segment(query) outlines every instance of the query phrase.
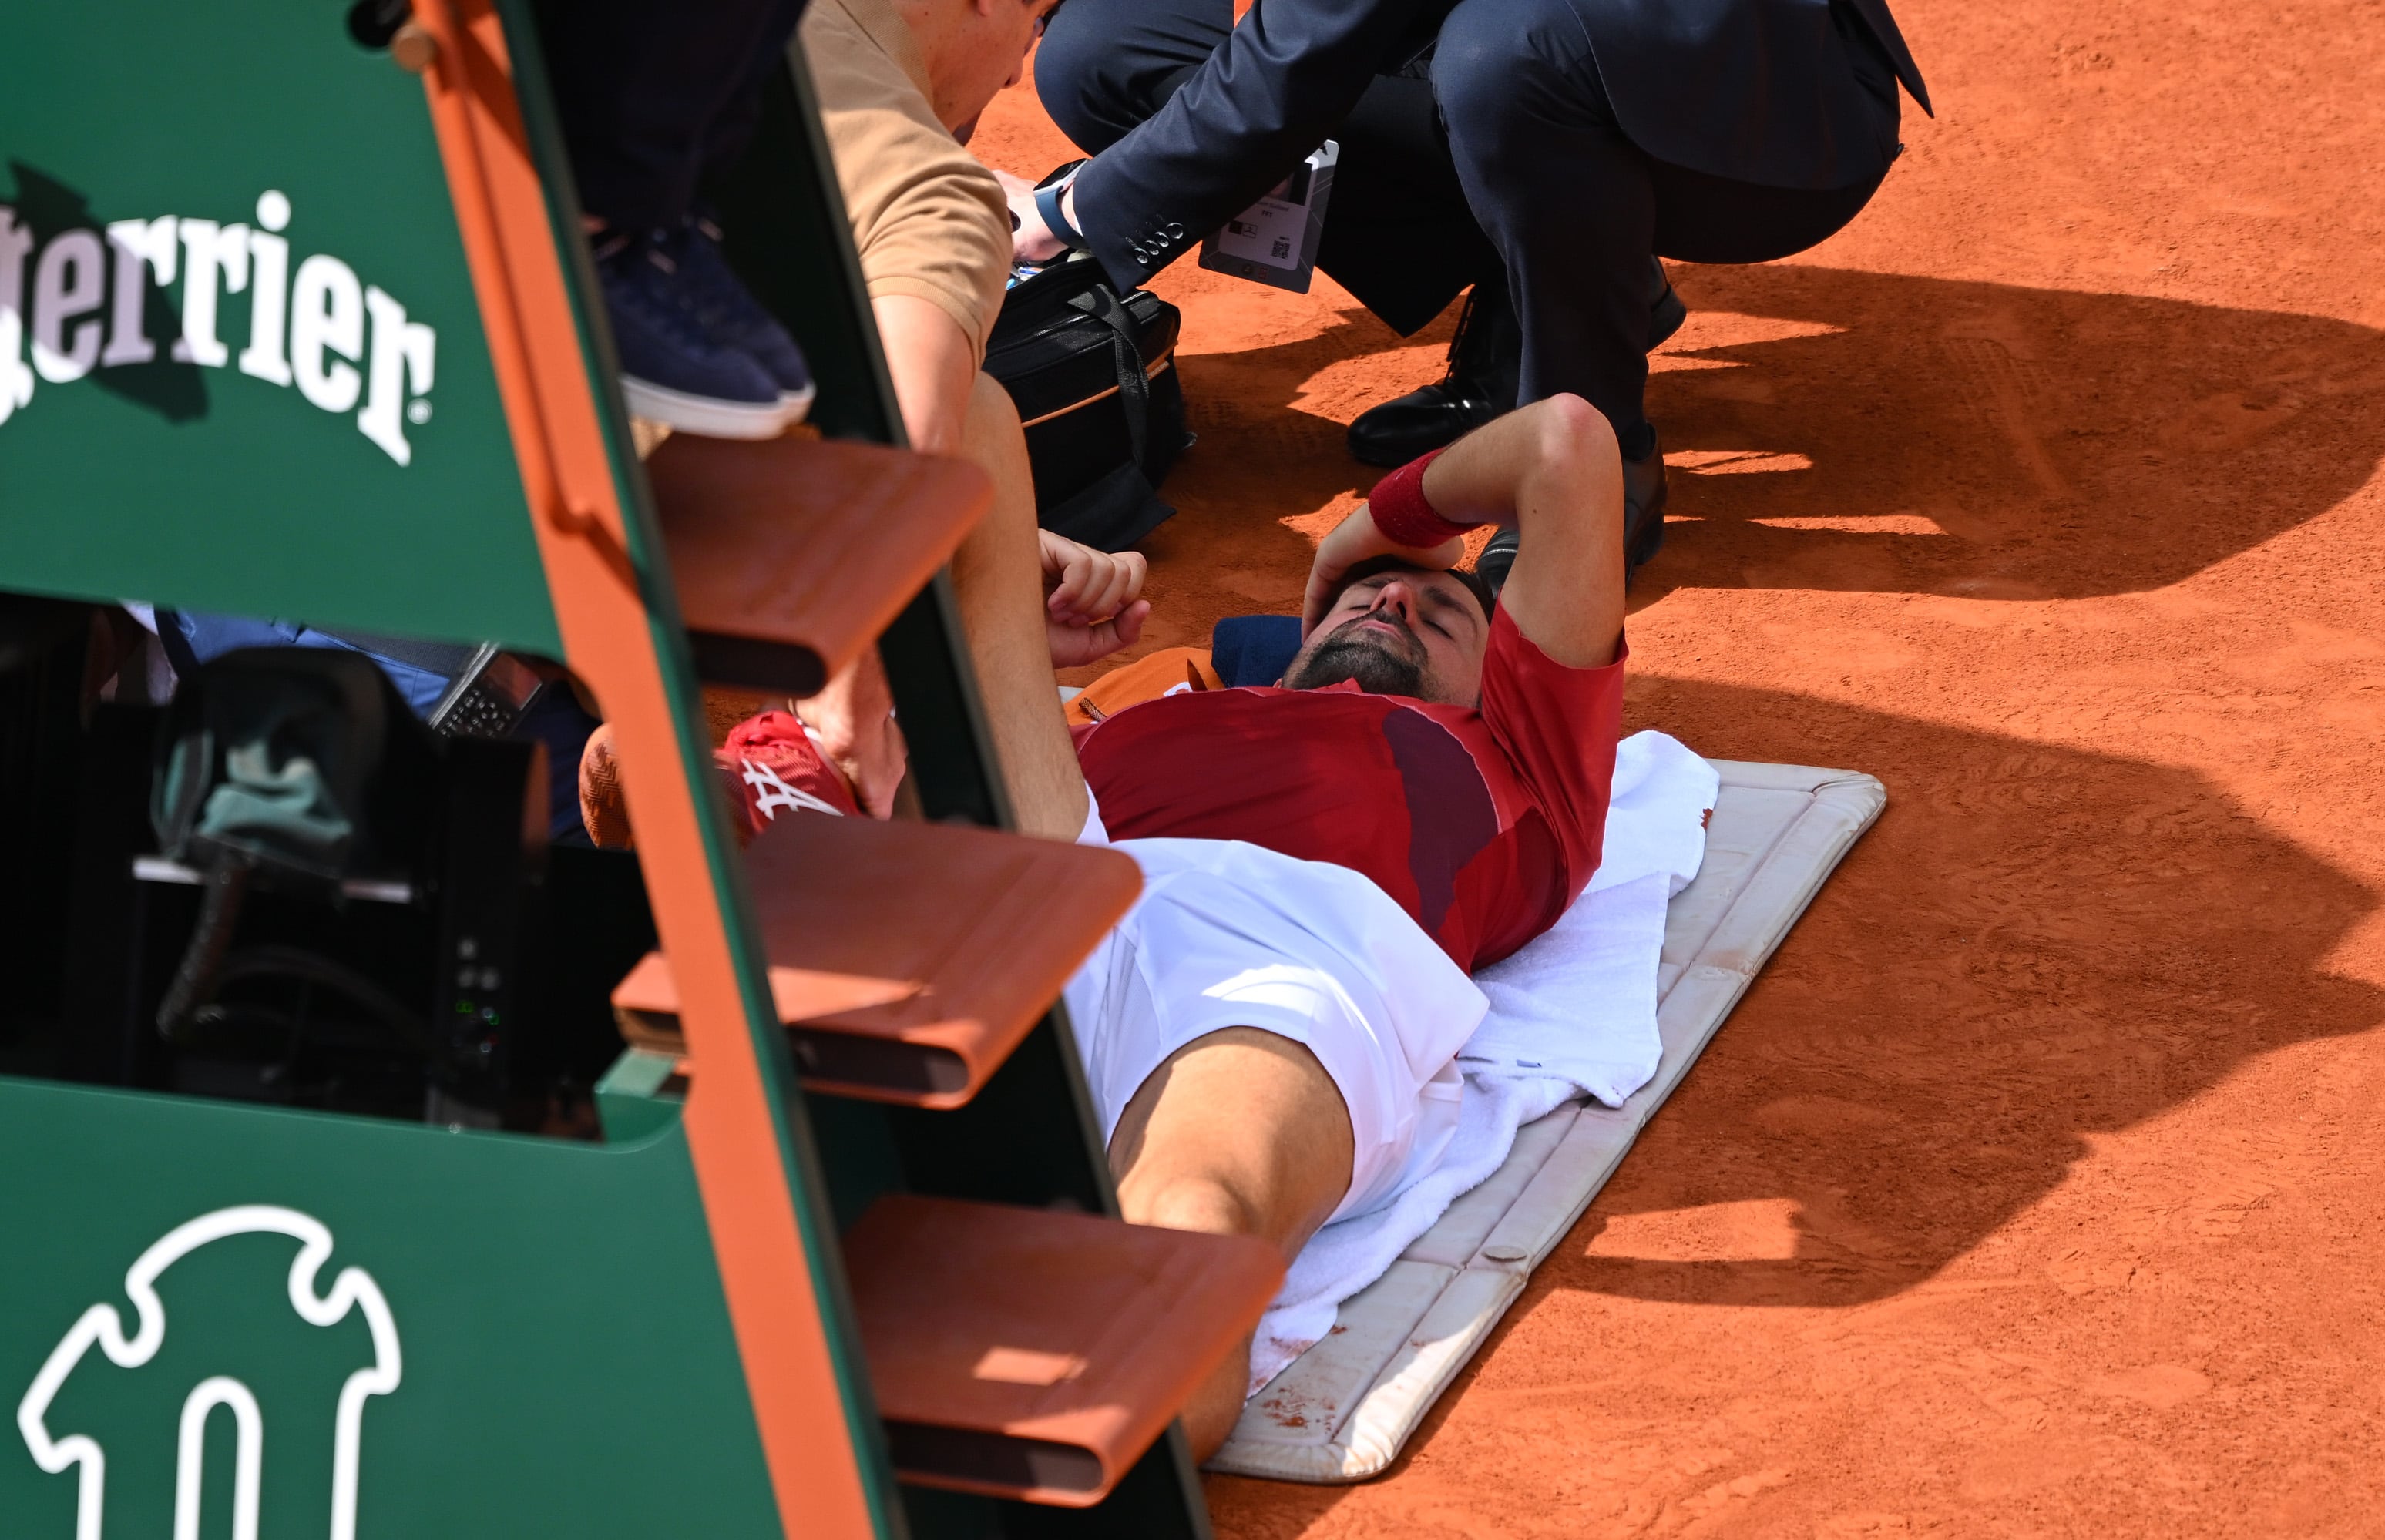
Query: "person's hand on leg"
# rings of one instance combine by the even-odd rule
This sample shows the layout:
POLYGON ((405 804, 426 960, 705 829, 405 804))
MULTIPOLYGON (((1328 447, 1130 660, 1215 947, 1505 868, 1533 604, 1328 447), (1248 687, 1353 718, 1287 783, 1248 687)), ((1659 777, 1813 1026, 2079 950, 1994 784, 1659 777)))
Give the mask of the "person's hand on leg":
POLYGON ((907 768, 907 748, 894 719, 890 688, 875 651, 868 651, 838 673, 819 693, 795 703, 797 716, 816 736, 821 751, 844 776, 863 812, 879 820, 891 816, 896 791, 907 768))

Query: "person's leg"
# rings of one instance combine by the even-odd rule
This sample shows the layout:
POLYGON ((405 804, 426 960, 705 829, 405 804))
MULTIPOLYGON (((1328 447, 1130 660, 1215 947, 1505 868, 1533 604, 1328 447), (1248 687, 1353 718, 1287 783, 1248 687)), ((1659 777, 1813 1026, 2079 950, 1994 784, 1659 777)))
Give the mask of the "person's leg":
POLYGON ((1567 391, 1585 397, 1610 418, 1626 459, 1640 459, 1654 441, 1642 410, 1650 327, 1650 255, 1718 264, 1770 261, 1809 248, 1851 220, 1879 183, 1877 176, 1849 188, 1817 190, 1767 187, 1700 173, 1655 160, 1634 145, 1617 120, 1574 7, 1600 0, 1463 0, 1444 24, 1432 72, 1457 167, 1477 216, 1506 267, 1524 333, 1519 404, 1567 391))
POLYGON ((1057 692, 1045 630, 1032 473, 1015 405, 998 382, 980 373, 969 402, 961 453, 986 472, 995 487, 993 506, 953 558, 951 572, 976 672, 980 698, 1021 832, 1070 840, 1083 829, 1090 803, 1057 692))
POLYGON ((675 227, 687 216, 715 124, 754 79, 753 60, 768 50, 771 30, 785 21, 782 0, 737 0, 730 5, 657 6, 637 0, 542 0, 537 8, 550 81, 584 211, 613 229, 643 230, 675 227))
POLYGON ((725 115, 760 82, 762 63, 782 46, 798 9, 792 0, 719 0, 694 6, 656 6, 642 0, 536 0, 540 42, 593 250, 628 405, 633 415, 681 431, 741 439, 772 438, 806 411, 813 388, 799 351, 715 259, 705 271, 691 271, 684 252, 701 176, 725 115))
POLYGON ((1655 213, 1654 239, 1658 255, 1682 261, 1718 264, 1745 264, 1773 261, 1809 249, 1844 227, 1863 209, 1885 178, 1886 171, 1848 187, 1818 190, 1777 188, 1717 177, 1680 167, 1651 161, 1655 213))
POLYGON ((1587 399, 1610 419, 1627 460, 1643 457, 1654 436, 1642 413, 1650 322, 1650 255, 1655 250, 1655 200, 1648 158, 1629 141, 1609 106, 1583 32, 1566 0, 1463 0, 1443 23, 1432 81, 1448 125, 1453 155, 1475 215, 1503 260, 1523 333, 1519 403, 1567 391, 1587 399))
MULTIPOLYGON (((1355 872, 1229 840, 1127 841, 1145 878, 1142 896, 1067 986, 1066 1007, 1126 1217, 1139 1223, 1257 1236, 1280 1248, 1289 1265, 1319 1227, 1335 1218, 1374 1212, 1441 1163, 1456 1134, 1463 1078, 1454 1059, 1484 1012, 1483 994, 1382 889, 1355 872)), ((1232 1427, 1252 1366, 1247 1351, 1217 1371, 1184 1410, 1195 1455, 1207 1457, 1232 1427)))
POLYGON ((805 0, 767 0, 766 15, 752 44, 743 77, 707 126, 699 145, 699 175, 707 178, 726 173, 747 148, 760 121, 762 101, 771 71, 785 68, 785 56, 805 12, 805 0))
POLYGON ((1318 265, 1393 330, 1408 336, 1434 319, 1459 292, 1499 270, 1499 256, 1475 222, 1442 130, 1430 83, 1420 68, 1413 72, 1378 76, 1334 135, 1341 152, 1318 255, 1318 265))
POLYGON ((1069 0, 1054 12, 1034 56, 1035 83, 1040 102, 1064 133, 1088 155, 1100 153, 1154 114, 1227 36, 1234 24, 1231 0, 1069 0))
MULTIPOLYGON (((1288 1264, 1342 1199, 1350 1186, 1355 1154, 1352 1121, 1339 1088, 1312 1052, 1292 1039, 1253 1028, 1230 1028, 1204 1036, 1174 1052, 1143 1082, 1120 1116, 1108 1144, 1123 1216, 1130 1222, 1200 1232, 1255 1236, 1280 1248, 1288 1264)), ((1205 1460, 1225 1441, 1243 1404, 1249 1364, 1248 1343, 1227 1357, 1183 1409, 1182 1419, 1195 1460, 1205 1460)))
MULTIPOLYGON (((1334 136, 1342 151, 1318 263, 1392 329, 1408 335, 1432 320, 1459 291, 1496 266, 1496 255, 1473 223, 1441 130, 1429 82, 1420 69, 1379 75, 1334 136)), ((1054 16, 1034 61, 1038 95, 1056 123, 1081 150, 1097 155, 1157 112, 1231 31, 1231 0, 1069 0, 1054 16)))

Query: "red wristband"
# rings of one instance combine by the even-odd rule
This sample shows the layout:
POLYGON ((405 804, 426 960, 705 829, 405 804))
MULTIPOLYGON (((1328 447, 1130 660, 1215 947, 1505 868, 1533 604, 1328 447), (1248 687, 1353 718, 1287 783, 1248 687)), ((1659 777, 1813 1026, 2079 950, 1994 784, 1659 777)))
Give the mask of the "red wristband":
POLYGON ((1427 550, 1461 536, 1478 526, 1455 524, 1440 515, 1424 494, 1422 483, 1426 468, 1444 451, 1435 450, 1382 477, 1368 494, 1368 508, 1375 526, 1386 540, 1407 549, 1427 550))

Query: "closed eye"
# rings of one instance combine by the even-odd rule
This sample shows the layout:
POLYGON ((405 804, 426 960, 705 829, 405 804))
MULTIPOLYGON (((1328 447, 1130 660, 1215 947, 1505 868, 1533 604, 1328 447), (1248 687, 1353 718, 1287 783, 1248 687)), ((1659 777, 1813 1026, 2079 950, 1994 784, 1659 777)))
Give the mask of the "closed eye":
POLYGON ((1436 588, 1424 590, 1422 606, 1433 628, 1452 640, 1457 640, 1457 631, 1443 621, 1454 611, 1464 610, 1473 615, 1480 612, 1469 598, 1458 599, 1436 588))

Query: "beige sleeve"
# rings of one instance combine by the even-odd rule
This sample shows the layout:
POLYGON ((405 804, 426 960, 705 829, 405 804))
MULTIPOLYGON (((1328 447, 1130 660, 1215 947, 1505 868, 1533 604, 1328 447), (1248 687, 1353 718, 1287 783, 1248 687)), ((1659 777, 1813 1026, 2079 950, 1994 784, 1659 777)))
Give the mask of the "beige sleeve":
POLYGON ((906 293, 938 305, 960 326, 981 360, 989 330, 1000 308, 1011 260, 1010 224, 1006 201, 995 178, 944 130, 911 78, 837 6, 815 0, 802 23, 803 43, 820 103, 822 118, 870 297, 906 293))

